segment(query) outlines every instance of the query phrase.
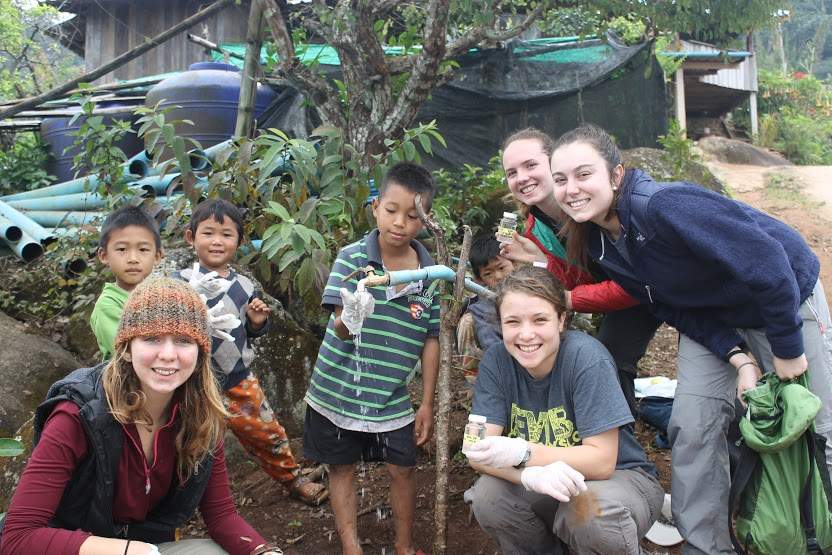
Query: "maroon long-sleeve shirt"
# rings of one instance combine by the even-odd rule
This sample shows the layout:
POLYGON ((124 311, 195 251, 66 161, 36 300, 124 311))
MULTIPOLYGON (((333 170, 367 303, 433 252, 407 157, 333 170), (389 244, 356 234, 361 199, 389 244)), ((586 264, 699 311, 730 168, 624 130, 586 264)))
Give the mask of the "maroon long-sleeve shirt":
MULTIPOLYGON (((78 406, 66 400, 57 405, 47 420, 37 448, 33 453, 16 489, 3 529, 0 555, 30 555, 34 553, 48 553, 52 555, 77 555, 81 545, 91 534, 78 530, 74 531, 47 527, 76 468, 89 454, 91 447, 81 423, 78 406)), ((115 482, 113 509, 114 520, 123 523, 140 522, 165 496, 176 478, 173 419, 177 416, 175 407, 169 423, 158 430, 154 440, 154 461, 146 463, 135 424, 123 426, 125 432, 122 455, 115 482)), ((237 513, 230 493, 223 444, 216 451, 210 478, 199 507, 211 538, 232 555, 248 555, 256 546, 267 543, 237 513)))

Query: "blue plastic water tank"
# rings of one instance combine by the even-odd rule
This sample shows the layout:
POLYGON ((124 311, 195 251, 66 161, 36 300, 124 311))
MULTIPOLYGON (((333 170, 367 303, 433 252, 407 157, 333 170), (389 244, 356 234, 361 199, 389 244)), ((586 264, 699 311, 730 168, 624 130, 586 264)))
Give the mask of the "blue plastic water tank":
MULTIPOLYGON (((242 74, 235 65, 213 62, 191 64, 189 70, 163 80, 148 92, 145 102, 147 107, 154 107, 159 101, 163 101, 160 107, 181 106, 166 113, 166 120, 191 120, 195 125, 181 124, 176 125, 177 134, 197 140, 203 148, 218 144, 232 137, 235 127, 242 74)), ((276 93, 268 86, 258 85, 254 113, 255 118, 277 97, 276 93)))
MULTIPOLYGON (((77 132, 87 117, 82 115, 70 125, 71 118, 79 111, 81 107, 72 107, 65 110, 65 115, 45 117, 40 125, 40 135, 43 141, 49 145, 49 151, 53 156, 47 163, 47 171, 58 178, 58 182, 70 180, 76 176, 73 167, 73 157, 77 155, 79 151, 78 147, 73 148, 65 153, 65 149, 72 146, 77 138, 69 134, 77 132)), ((130 121, 132 125, 137 118, 133 113, 133 109, 141 105, 140 101, 133 102, 127 101, 102 101, 97 104, 94 114, 103 116, 105 125, 110 125, 117 120, 130 121)), ((130 133, 114 145, 122 149, 128 158, 143 150, 144 146, 142 142, 135 133, 130 133)), ((82 170, 78 173, 79 177, 86 174, 86 170, 82 170)))

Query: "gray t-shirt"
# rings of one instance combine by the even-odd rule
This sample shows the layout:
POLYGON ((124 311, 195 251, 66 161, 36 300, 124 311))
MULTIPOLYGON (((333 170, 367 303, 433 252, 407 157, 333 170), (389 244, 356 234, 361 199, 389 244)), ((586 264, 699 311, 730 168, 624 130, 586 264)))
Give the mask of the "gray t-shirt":
POLYGON ((505 435, 523 438, 534 443, 563 447, 580 445, 583 438, 593 436, 614 428, 619 428, 619 445, 616 469, 627 469, 640 467, 657 478, 656 468, 647 460, 643 450, 626 424, 631 423, 633 419, 620 387, 614 362, 608 352, 599 341, 581 332, 567 330, 563 335, 558 355, 552 372, 543 379, 535 380, 507 351, 503 343, 495 345, 488 351, 480 363, 475 388, 472 413, 485 416, 488 423, 503 426, 505 435))

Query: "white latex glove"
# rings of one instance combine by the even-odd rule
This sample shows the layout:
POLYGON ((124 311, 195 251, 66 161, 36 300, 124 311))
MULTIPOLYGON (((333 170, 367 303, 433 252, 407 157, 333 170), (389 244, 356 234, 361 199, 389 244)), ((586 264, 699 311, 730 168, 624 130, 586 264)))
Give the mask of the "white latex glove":
MULTIPOLYGON (((212 335, 228 341, 234 341, 234 338, 226 332, 238 327, 242 324, 241 320, 236 316, 232 314, 226 314, 222 312, 224 308, 224 302, 220 301, 213 307, 208 309, 208 314, 212 335)), ((199 296, 207 305, 207 300, 204 294, 199 296)))
POLYGON ((493 468, 506 468, 515 466, 521 462, 526 452, 527 446, 527 440, 520 438, 510 438, 503 436, 489 436, 469 446, 465 453, 470 461, 493 468))
POLYGON ((354 294, 345 288, 340 288, 340 294, 343 302, 341 316, 341 320, 352 336, 359 333, 366 318, 374 312, 375 300, 371 294, 365 290, 357 290, 354 294))
POLYGON ((219 279, 217 272, 213 271, 203 275, 199 275, 199 263, 195 263, 192 272, 192 276, 189 281, 189 285, 200 295, 204 295, 209 300, 227 292, 232 283, 230 280, 223 279, 219 279))
POLYGON ((534 491, 541 494, 548 495, 562 502, 568 502, 571 497, 579 495, 580 491, 587 491, 583 475, 562 461, 557 461, 545 466, 525 467, 521 474, 521 482, 527 491, 534 491))

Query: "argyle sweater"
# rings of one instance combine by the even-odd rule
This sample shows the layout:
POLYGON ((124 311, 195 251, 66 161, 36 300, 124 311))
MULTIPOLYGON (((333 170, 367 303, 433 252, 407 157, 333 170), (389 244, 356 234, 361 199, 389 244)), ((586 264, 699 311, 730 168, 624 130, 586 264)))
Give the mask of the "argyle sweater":
MULTIPOLYGON (((268 331, 268 319, 263 327, 255 331, 251 329, 247 316, 248 305, 257 295, 254 284, 246 277, 238 274, 232 270, 227 277, 218 279, 225 279, 233 282, 226 293, 208 300, 207 305, 209 309, 223 301, 223 313, 236 315, 243 323, 236 328, 227 332, 235 339, 231 341, 212 336, 212 364, 218 379, 224 390, 228 390, 240 383, 248 375, 250 366, 254 359, 254 353, 249 340, 262 336, 268 331)), ((174 272, 173 278, 189 281, 194 273, 192 267, 174 272)), ((199 275, 210 273, 200 265, 199 275)))

